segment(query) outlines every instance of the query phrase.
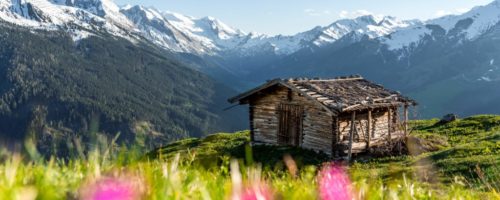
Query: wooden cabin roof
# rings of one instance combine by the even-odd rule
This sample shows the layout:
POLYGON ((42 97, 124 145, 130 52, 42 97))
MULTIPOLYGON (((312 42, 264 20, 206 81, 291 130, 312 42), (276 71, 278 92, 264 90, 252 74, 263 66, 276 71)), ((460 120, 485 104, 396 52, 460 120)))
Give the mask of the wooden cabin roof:
POLYGON ((387 89, 382 86, 369 81, 360 76, 351 76, 347 77, 342 77, 331 79, 309 79, 305 78, 275 79, 253 89, 227 100, 231 103, 235 103, 246 104, 248 99, 256 95, 262 95, 262 91, 273 87, 279 85, 286 87, 301 94, 310 99, 318 102, 327 109, 336 113, 373 108, 389 107, 393 106, 410 105, 416 105, 415 101, 400 94, 400 93, 387 89))

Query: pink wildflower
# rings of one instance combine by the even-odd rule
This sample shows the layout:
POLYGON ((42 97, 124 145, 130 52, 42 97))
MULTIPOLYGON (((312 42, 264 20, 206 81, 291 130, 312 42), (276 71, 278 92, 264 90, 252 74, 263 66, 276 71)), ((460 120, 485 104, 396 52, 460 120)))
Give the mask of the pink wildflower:
POLYGON ((350 180, 344 169, 340 166, 333 163, 331 163, 323 166, 323 167, 318 176, 319 180, 319 195, 322 200, 352 200, 353 198, 351 184, 350 180))
POLYGON ((263 184, 258 184, 251 187, 245 188, 242 193, 239 199, 240 200, 272 200, 273 198, 273 193, 270 188, 263 184))
POLYGON ((249 175, 248 176, 249 178, 247 186, 243 186, 242 176, 240 171, 238 162, 233 159, 230 165, 231 171, 232 187, 232 191, 231 200, 273 200, 274 194, 272 190, 260 177, 261 173, 260 168, 253 168, 248 171, 249 175))
POLYGON ((107 177, 96 181, 82 188, 82 194, 81 199, 84 200, 139 200, 143 195, 143 187, 138 180, 134 180, 135 177, 131 177, 131 179, 115 178, 111 178, 107 177))

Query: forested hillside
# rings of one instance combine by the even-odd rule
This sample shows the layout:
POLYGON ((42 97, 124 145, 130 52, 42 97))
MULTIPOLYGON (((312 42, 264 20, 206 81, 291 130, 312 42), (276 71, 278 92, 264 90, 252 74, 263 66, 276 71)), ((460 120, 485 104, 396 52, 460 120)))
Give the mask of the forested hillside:
POLYGON ((161 143, 188 136, 197 136, 216 131, 246 128, 238 118, 246 115, 236 113, 241 110, 222 111, 227 106, 224 102, 228 95, 234 92, 204 75, 177 62, 165 51, 143 42, 133 43, 127 40, 107 35, 102 33, 76 42, 66 33, 55 31, 38 31, 2 24, 0 30, 0 134, 1 138, 22 139, 28 133, 36 133, 40 140, 47 139, 66 138, 73 135, 84 137, 91 133, 102 132, 113 134, 120 132, 123 139, 132 139, 139 135, 145 136, 155 143, 161 143))

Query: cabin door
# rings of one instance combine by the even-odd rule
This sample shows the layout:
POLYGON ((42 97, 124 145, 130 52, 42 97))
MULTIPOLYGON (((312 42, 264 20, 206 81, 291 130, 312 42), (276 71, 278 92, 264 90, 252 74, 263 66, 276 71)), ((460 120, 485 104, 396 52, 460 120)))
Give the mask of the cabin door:
POLYGON ((301 142, 302 134, 302 125, 303 113, 304 111, 303 106, 299 105, 289 104, 279 104, 278 109, 279 124, 278 133, 278 144, 282 145, 286 145, 299 146, 301 142))

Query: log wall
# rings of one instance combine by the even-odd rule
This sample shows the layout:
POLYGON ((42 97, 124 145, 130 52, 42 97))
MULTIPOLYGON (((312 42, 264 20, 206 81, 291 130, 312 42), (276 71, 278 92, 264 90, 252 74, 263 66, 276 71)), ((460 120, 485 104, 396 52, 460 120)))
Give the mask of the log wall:
POLYGON ((332 144, 334 132, 332 125, 333 123, 333 118, 328 112, 314 102, 306 98, 295 92, 290 93, 287 87, 280 87, 266 93, 266 95, 258 95, 259 98, 250 100, 250 105, 252 113, 251 126, 253 128, 252 133, 254 142, 260 143, 277 144, 278 140, 277 136, 279 127, 278 116, 279 114, 277 109, 279 104, 282 103, 302 105, 304 108, 304 113, 302 127, 302 133, 300 147, 317 151, 321 151, 327 154, 332 154, 332 144))

